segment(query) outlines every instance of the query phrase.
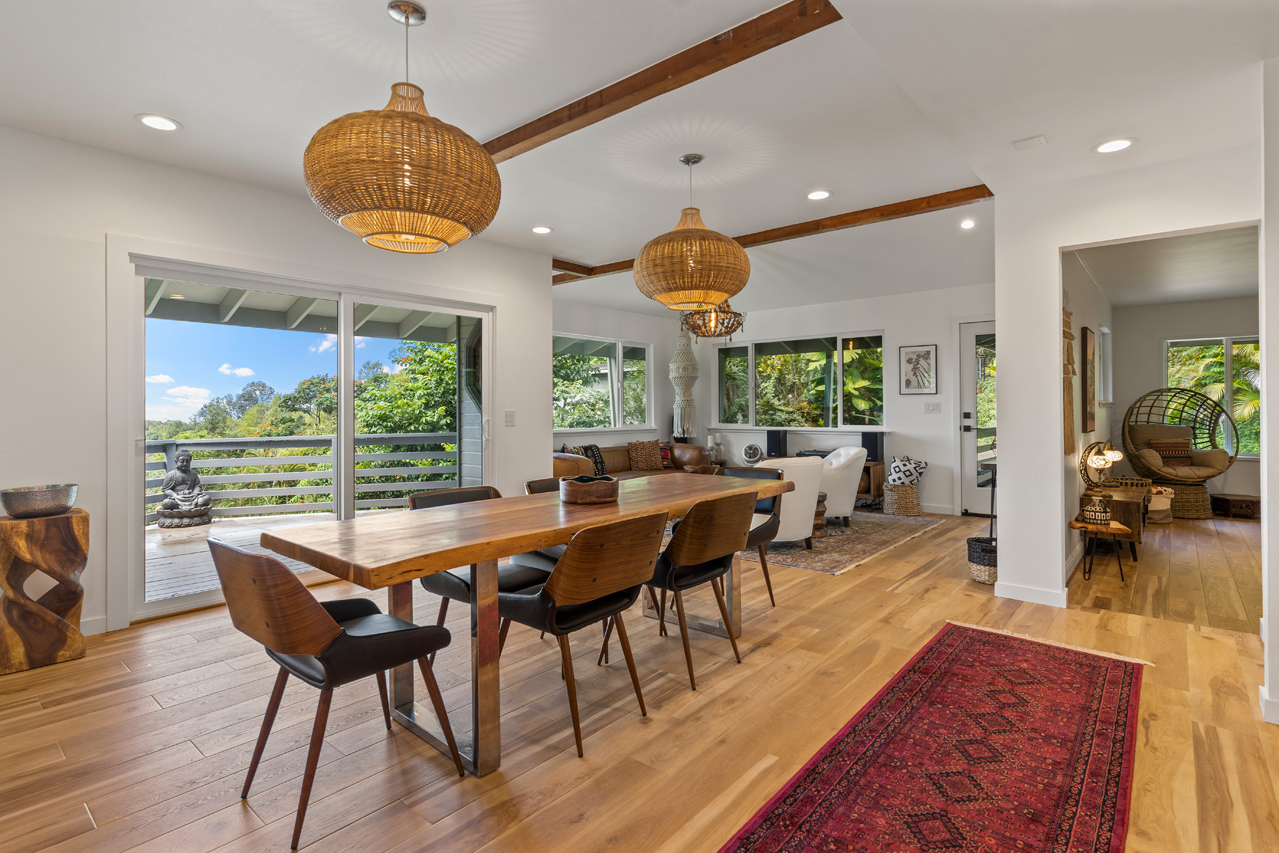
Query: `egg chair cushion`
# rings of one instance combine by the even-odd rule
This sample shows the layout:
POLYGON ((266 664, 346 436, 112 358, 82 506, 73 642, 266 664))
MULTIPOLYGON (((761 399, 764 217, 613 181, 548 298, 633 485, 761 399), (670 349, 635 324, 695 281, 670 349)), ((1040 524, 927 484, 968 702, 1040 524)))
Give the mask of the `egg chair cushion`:
POLYGON ((1196 481, 1217 476, 1225 471, 1229 466, 1229 454, 1220 448, 1204 451, 1192 451, 1192 464, 1180 466, 1169 466, 1154 449, 1145 448, 1138 451, 1138 455, 1143 463, 1162 477, 1175 480, 1196 481), (1201 462, 1206 464, 1194 464, 1201 462))
POLYGON ((1177 439, 1184 440, 1193 444, 1193 429, 1188 426, 1163 424, 1129 424, 1129 437, 1134 447, 1139 449, 1151 447, 1151 440, 1160 440, 1164 441, 1177 439))

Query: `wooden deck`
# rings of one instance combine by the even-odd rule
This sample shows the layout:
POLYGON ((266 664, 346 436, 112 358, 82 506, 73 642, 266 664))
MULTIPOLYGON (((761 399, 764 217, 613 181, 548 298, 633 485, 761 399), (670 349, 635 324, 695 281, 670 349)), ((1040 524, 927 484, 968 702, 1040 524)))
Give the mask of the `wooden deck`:
MULTIPOLYGON (((146 527, 145 542, 146 576, 146 601, 152 601, 216 589, 219 585, 206 543, 207 538, 213 537, 255 553, 270 553, 258 546, 260 534, 267 529, 331 521, 335 516, 331 513, 299 513, 285 515, 250 517, 216 518, 210 525, 181 529, 162 529, 153 525, 146 527)), ((283 559, 296 574, 314 573, 318 576, 329 577, 309 566, 295 561, 283 559)))
MULTIPOLYGON (((1279 851, 1279 727, 1262 723, 1256 695, 1263 674, 1259 636, 1109 610, 1050 607, 1000 599, 968 578, 964 538, 984 532, 985 519, 948 518, 944 525, 839 577, 773 567, 778 607, 769 607, 759 571, 750 563, 744 576, 742 664, 735 664, 725 639, 695 632, 692 641, 700 689, 689 691, 678 633, 664 639, 638 612, 627 620, 650 716, 639 717, 624 663, 597 667, 598 632, 584 632, 573 639, 586 757, 576 757, 555 642, 516 626, 502 658, 503 767, 490 777, 458 779, 446 758, 401 729, 385 731, 372 679, 338 689, 302 840, 307 851, 597 851, 687 853, 716 850, 950 619, 1150 660, 1142 685, 1127 851, 1131 853, 1279 851)), ((129 850, 286 851, 317 693, 296 681, 289 687, 249 800, 238 795, 276 669, 257 645, 236 631, 218 607, 91 637, 85 659, 0 678, 0 850, 112 853, 129 850)), ((470 692, 466 609, 453 607, 448 621, 455 638, 435 664, 454 727, 466 727, 470 692)), ((386 597, 335 582, 315 589, 320 598, 386 597)), ((439 602, 417 588, 417 620, 432 622, 439 602)), ((712 601, 695 596, 689 607, 714 608, 712 601)))

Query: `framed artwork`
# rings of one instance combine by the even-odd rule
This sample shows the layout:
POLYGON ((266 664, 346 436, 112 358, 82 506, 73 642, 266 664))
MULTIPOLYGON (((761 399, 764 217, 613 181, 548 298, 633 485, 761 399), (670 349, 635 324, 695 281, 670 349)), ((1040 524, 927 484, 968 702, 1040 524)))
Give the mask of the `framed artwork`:
POLYGON ((1082 381, 1082 433, 1091 433, 1095 431, 1097 389, 1096 335, 1089 327, 1081 327, 1081 348, 1084 365, 1082 381))
POLYGON ((929 394, 937 394, 937 345, 914 345, 899 347, 899 373, 900 393, 904 395, 929 394))

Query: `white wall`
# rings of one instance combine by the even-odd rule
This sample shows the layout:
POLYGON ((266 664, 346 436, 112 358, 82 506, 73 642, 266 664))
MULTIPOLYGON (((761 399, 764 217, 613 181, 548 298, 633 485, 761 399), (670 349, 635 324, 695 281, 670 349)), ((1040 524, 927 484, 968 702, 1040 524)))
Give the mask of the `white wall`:
POLYGON ((113 504, 107 473, 107 435, 106 360, 109 314, 125 309, 107 303, 104 260, 108 233, 156 241, 236 256, 247 269, 495 306, 496 367, 493 397, 496 411, 516 410, 517 427, 506 428, 494 417, 493 484, 517 494, 525 480, 549 474, 550 424, 546 412, 551 346, 550 258, 471 240, 439 256, 415 257, 371 249, 324 218, 303 195, 288 195, 0 127, 0 339, 5 342, 6 364, 0 386, 7 412, 0 420, 0 487, 51 482, 81 483, 79 505, 91 513, 91 556, 82 581, 86 588, 83 625, 89 632, 105 629, 110 574, 113 628, 119 627, 118 586, 130 567, 106 560, 119 546, 104 536, 113 504))
MULTIPOLYGON (((1113 327, 1115 398, 1113 415, 1116 425, 1114 440, 1118 447, 1120 440, 1119 429, 1128 407, 1142 394, 1165 386, 1167 378, 1164 368, 1164 347, 1168 340, 1213 337, 1259 335, 1258 298, 1244 297, 1116 308, 1113 327)), ((1260 495, 1260 464, 1259 459, 1241 459, 1224 475, 1211 479, 1207 485, 1211 492, 1260 495)), ((1120 473, 1132 474, 1126 460, 1116 467, 1120 473)))
MULTIPOLYGON (((885 457, 907 455, 930 463, 921 483, 920 498, 924 511, 947 514, 957 512, 954 496, 958 447, 960 396, 958 386, 957 322, 994 317, 994 288, 990 284, 890 296, 753 312, 748 315, 743 333, 734 337, 733 344, 788 338, 809 338, 843 334, 883 332, 884 355, 885 428, 891 432, 885 437, 885 457), (898 393, 898 346, 934 343, 938 345, 939 390, 937 395, 904 396, 898 393), (940 403, 941 412, 924 414, 924 403, 940 403)), ((708 424, 717 411, 716 356, 713 345, 704 341, 695 346, 702 372, 696 390, 699 423, 708 424)), ((860 445, 860 437, 852 427, 845 430, 788 430, 788 452, 809 448, 832 448, 846 444, 860 445)), ((765 447, 765 430, 742 427, 714 427, 724 435, 725 458, 740 465, 741 449, 752 442, 765 447)))
POLYGON ((994 591, 1001 596, 1062 606, 1066 603, 1063 556, 1066 552, 1064 480, 1068 467, 1063 464, 1061 311, 1062 307, 1062 249, 1258 220, 1262 213, 1260 151, 1251 147, 1040 187, 996 196, 996 321, 1000 355, 999 388, 1001 533, 1000 538, 1000 578, 994 591))
MULTIPOLYGON (((608 430, 556 430, 553 435, 553 446, 556 451, 563 445, 597 444, 601 446, 619 446, 631 441, 669 440, 671 436, 674 398, 674 389, 669 379, 669 365, 677 340, 680 313, 671 311, 671 317, 660 317, 556 299, 553 308, 553 327, 555 334, 600 337, 652 345, 650 367, 651 409, 649 415, 650 429, 623 428, 608 430)), ((546 421, 551 421, 549 364, 548 364, 546 401, 544 407, 546 421)), ((706 381, 705 367, 697 387, 706 381)))
POLYGON ((1261 622, 1265 678, 1260 688, 1260 703, 1264 719, 1279 724, 1279 620, 1274 609, 1279 602, 1279 572, 1275 569, 1279 554, 1279 512, 1274 511, 1273 500, 1279 493, 1279 466, 1276 462, 1275 449, 1279 440, 1279 418, 1272 417, 1274 400, 1279 399, 1279 370, 1269 362, 1279 343, 1279 223, 1279 204, 1279 58, 1264 61, 1262 68, 1263 169, 1260 182, 1264 188, 1264 218, 1260 231, 1260 263, 1259 309, 1262 362, 1262 388, 1260 488, 1263 515, 1261 531, 1263 586, 1263 616, 1261 622))

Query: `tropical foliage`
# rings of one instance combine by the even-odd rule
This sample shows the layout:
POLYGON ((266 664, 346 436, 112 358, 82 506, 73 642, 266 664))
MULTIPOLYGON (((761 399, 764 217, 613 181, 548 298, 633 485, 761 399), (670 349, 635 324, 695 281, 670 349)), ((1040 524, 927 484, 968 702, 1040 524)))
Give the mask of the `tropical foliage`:
MULTIPOLYGON (((831 347, 807 352, 764 354, 757 347, 755 361, 755 423, 760 426, 781 427, 837 427, 838 405, 835 390, 841 382, 838 371, 842 370, 843 425, 881 425, 883 421, 883 356, 879 338, 849 339, 842 353, 831 347)), ((745 347, 727 347, 719 350, 720 419, 722 423, 749 423, 749 350, 745 347)))
POLYGON ((560 429, 598 428, 612 426, 612 401, 609 378, 609 359, 599 356, 587 356, 556 352, 552 362, 552 398, 553 428, 560 429))
POLYGON ((1168 386, 1196 390, 1227 406, 1239 432, 1239 453, 1260 454, 1260 348, 1257 342, 1231 344, 1232 376, 1226 377, 1225 344, 1181 345, 1172 344, 1168 348, 1168 386))

